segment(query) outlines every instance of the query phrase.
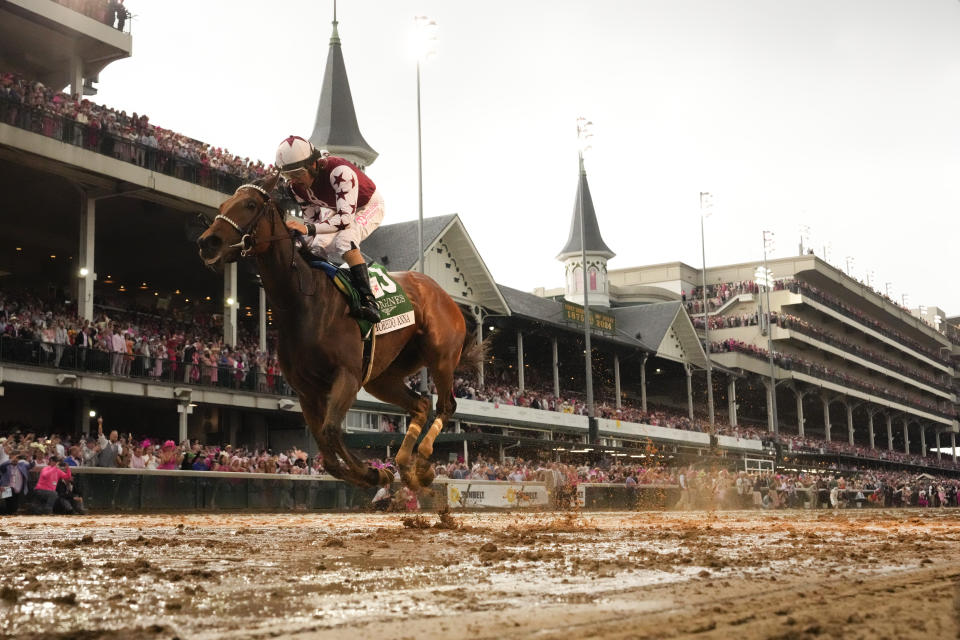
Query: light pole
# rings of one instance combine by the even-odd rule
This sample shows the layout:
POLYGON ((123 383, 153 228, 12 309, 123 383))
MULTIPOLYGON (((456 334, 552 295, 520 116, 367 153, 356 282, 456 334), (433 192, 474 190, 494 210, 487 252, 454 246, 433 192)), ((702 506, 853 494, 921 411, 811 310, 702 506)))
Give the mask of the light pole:
POLYGON ((580 116, 577 120, 578 152, 579 168, 581 177, 578 187, 578 200, 583 286, 584 333, 585 351, 585 383, 587 416, 591 434, 594 420, 594 404, 592 370, 592 357, 587 265, 586 258, 583 194, 584 157, 584 153, 590 148, 590 138, 592 138, 592 123, 580 116))
POLYGON ((715 422, 712 377, 712 363, 710 353, 709 328, 709 314, 707 304, 707 294, 704 221, 712 212, 712 195, 707 192, 700 192, 700 209, 702 260, 702 293, 704 312, 704 335, 706 362, 706 377, 709 423, 711 427, 711 431, 715 431, 715 422))
MULTIPOLYGON (((421 96, 421 62, 436 53, 437 31, 437 23, 425 16, 416 16, 414 20, 418 47, 416 63, 417 124, 418 152, 418 245, 419 267, 420 273, 425 273, 425 263, 423 233, 423 191, 422 158, 421 96)), ((428 390, 427 369, 423 367, 420 373, 420 391, 425 394, 428 390)))
POLYGON ((772 338, 772 326, 771 319, 772 311, 770 299, 770 290, 773 285, 773 275, 767 264, 768 250, 773 251, 773 232, 763 231, 764 252, 763 259, 763 266, 757 269, 755 276, 757 284, 764 287, 767 307, 766 319, 767 325, 768 350, 770 369, 770 382, 772 422, 773 432, 777 434, 779 430, 777 413, 776 390, 776 382, 774 356, 772 338))
POLYGON ((846 272, 848 276, 852 277, 851 265, 855 262, 855 258, 852 256, 846 256, 845 260, 846 262, 846 272))

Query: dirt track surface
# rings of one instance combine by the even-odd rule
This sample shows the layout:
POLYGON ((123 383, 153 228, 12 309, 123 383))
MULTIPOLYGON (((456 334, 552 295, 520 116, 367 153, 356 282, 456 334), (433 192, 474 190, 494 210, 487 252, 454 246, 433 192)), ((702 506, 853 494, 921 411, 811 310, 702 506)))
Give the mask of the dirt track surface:
POLYGON ((412 518, 398 515, 239 515, 36 517, 0 517, 0 638, 265 638, 295 636, 301 638, 377 637, 398 639, 505 638, 958 638, 960 511, 892 511, 575 514, 468 514, 442 518, 432 514, 412 518))

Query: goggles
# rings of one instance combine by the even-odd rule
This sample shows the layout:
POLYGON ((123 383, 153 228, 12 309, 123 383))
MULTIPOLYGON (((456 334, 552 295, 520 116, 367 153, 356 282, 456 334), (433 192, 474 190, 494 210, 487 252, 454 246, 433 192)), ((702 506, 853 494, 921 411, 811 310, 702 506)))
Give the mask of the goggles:
POLYGON ((309 171, 305 166, 279 172, 280 174, 286 181, 309 182, 310 180, 310 175, 309 171))

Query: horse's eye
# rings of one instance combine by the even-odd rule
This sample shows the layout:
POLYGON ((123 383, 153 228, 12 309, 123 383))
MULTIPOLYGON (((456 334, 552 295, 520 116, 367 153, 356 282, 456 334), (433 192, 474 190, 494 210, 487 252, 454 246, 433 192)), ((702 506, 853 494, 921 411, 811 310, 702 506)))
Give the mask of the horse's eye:
POLYGON ((245 203, 245 207, 249 210, 251 210, 251 211, 256 209, 256 204, 253 200, 249 200, 245 203))

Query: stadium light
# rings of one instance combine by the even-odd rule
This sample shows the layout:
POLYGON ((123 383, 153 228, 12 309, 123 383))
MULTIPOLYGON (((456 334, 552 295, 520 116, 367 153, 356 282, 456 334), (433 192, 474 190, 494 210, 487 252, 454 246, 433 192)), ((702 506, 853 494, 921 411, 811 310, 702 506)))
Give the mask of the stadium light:
POLYGON ((770 369, 770 378, 771 410, 772 418, 771 425, 773 433, 778 433, 779 429, 777 412, 776 393, 776 382, 772 334, 772 328, 770 322, 772 311, 770 299, 770 291, 773 286, 773 274, 767 265, 768 251, 772 253, 774 245, 774 233, 764 230, 763 235, 763 245, 764 245, 762 274, 758 267, 757 274, 762 276, 762 285, 765 289, 767 309, 766 317, 768 350, 770 369))
POLYGON ((236 302, 234 298, 229 296, 226 300, 226 305, 230 307, 234 306, 235 302, 236 302))
POLYGON ((90 418, 92 418, 96 417, 97 414, 95 410, 89 410, 88 414, 90 418))
POLYGON ((82 267, 79 271, 79 276, 84 278, 88 276, 89 272, 89 271, 86 267, 82 267))
MULTIPOLYGON (((584 216, 583 191, 578 184, 578 199, 581 252, 581 260, 583 283, 583 302, 584 318, 583 322, 585 353, 585 379, 586 405, 588 421, 588 441, 595 425, 595 416, 592 371, 592 357, 588 284, 588 273, 586 257, 584 216)), ((593 123, 582 116, 577 118, 577 129, 579 169, 581 176, 585 175, 584 162, 584 153, 591 148, 590 141, 593 136, 592 129, 593 123)))
POLYGON ((704 220, 712 214, 713 200, 712 194, 708 192, 700 192, 700 208, 702 263, 702 287, 704 330, 704 336, 706 363, 706 377, 709 423, 711 427, 711 431, 715 431, 715 422, 712 380, 712 363, 710 355, 709 326, 709 311, 707 305, 707 292, 705 246, 704 220))
MULTIPOLYGON (((438 24, 426 16, 415 16, 414 20, 415 28, 415 41, 417 45, 416 72, 418 161, 418 255, 420 273, 425 273, 425 264, 423 234, 423 182, 422 159, 422 130, 421 107, 421 63, 436 54, 438 24)), ((423 367, 420 371, 420 392, 426 394, 429 388, 427 379, 428 375, 427 368, 423 367)))

